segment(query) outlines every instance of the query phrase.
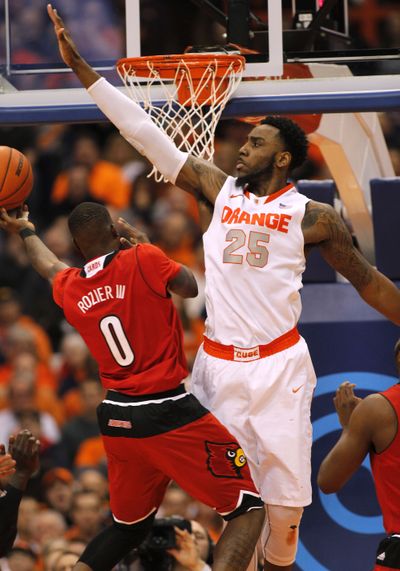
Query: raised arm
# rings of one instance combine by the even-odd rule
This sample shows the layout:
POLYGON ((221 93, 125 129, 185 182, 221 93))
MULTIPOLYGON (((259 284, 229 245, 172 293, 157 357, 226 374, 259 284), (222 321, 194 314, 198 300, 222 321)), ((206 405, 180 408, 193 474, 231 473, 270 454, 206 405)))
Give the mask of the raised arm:
POLYGON ((47 247, 36 234, 34 225, 28 219, 29 211, 25 208, 21 217, 15 218, 9 216, 3 207, 0 211, 0 228, 9 233, 19 233, 24 242, 25 248, 30 261, 33 267, 44 279, 49 279, 51 283, 56 274, 69 266, 61 262, 53 252, 47 248, 47 247))
POLYGON ((374 403, 369 396, 364 401, 355 396, 353 390, 354 385, 345 382, 337 389, 334 401, 335 406, 343 431, 338 441, 322 462, 317 479, 318 485, 324 493, 334 493, 341 489, 361 465, 373 442, 374 424, 378 417, 376 413, 374 403))
POLYGON ((354 246, 350 233, 343 221, 333 208, 329 205, 311 201, 307 206, 306 212, 302 223, 302 227, 306 246, 318 246, 324 259, 337 271, 350 281, 360 295, 367 303, 396 324, 400 326, 400 291, 392 282, 370 264, 354 246))
POLYGON ((228 176, 213 164, 192 156, 179 150, 167 135, 156 126, 145 111, 141 107, 99 75, 80 55, 71 37, 57 11, 49 3, 47 7, 49 16, 53 23, 58 42, 60 54, 63 60, 74 72, 100 109, 119 130, 122 136, 154 165, 172 183, 193 194, 200 200, 205 200, 214 205, 217 194, 228 176))

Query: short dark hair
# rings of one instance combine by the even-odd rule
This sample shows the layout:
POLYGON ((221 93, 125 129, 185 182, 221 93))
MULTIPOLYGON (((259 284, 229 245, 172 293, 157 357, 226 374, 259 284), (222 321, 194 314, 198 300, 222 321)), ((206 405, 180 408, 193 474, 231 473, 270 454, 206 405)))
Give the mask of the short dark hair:
POLYGON ((70 233, 74 236, 86 227, 101 229, 102 227, 109 226, 112 222, 109 212, 104 206, 98 203, 90 202, 83 202, 74 208, 68 218, 68 224, 70 233))
POLYGON ((290 152, 292 157, 290 168, 292 170, 302 165, 307 158, 308 146, 308 142, 306 134, 300 126, 289 118, 278 116, 266 116, 261 122, 261 124, 269 125, 278 129, 286 150, 290 152))

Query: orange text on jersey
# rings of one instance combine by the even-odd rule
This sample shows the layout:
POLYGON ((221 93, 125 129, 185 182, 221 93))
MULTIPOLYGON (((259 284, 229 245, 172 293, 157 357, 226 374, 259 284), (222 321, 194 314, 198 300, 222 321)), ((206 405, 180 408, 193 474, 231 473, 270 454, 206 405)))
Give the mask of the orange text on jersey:
POLYGON ((222 223, 231 224, 242 224, 264 226, 270 229, 279 231, 284 233, 288 233, 288 226, 292 216, 287 214, 279 213, 250 213, 239 208, 232 209, 227 206, 225 206, 222 213, 221 220, 222 223))

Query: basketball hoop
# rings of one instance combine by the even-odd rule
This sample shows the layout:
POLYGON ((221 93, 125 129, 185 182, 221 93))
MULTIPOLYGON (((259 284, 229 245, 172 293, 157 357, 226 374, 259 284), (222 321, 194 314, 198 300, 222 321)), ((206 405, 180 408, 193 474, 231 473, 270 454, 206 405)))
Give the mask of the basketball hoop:
MULTIPOLYGON (((217 124, 228 101, 240 82, 246 59, 239 54, 213 53, 189 53, 174 55, 150 56, 120 59, 117 63, 117 70, 131 97, 136 103, 142 103, 153 121, 174 141, 178 148, 199 158, 211 160, 214 153, 214 135, 217 124), (154 101, 154 91, 157 86, 163 100, 161 105, 154 101)), ((152 173, 158 182, 164 178, 154 167, 152 173)))

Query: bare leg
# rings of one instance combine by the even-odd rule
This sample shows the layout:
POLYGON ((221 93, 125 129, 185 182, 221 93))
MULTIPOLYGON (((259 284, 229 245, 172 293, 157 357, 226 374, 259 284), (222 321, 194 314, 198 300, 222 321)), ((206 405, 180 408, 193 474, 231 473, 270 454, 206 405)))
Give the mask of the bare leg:
POLYGON ((254 552, 250 562, 246 570, 247 571, 258 571, 258 565, 257 548, 255 552, 254 552))
POLYGON ((217 544, 214 554, 214 558, 213 571, 245 571, 252 557, 264 523, 265 513, 264 509, 255 509, 234 519, 229 521, 220 539, 217 544))
POLYGON ((74 571, 91 571, 91 568, 85 564, 79 561, 78 561, 73 568, 74 571))

